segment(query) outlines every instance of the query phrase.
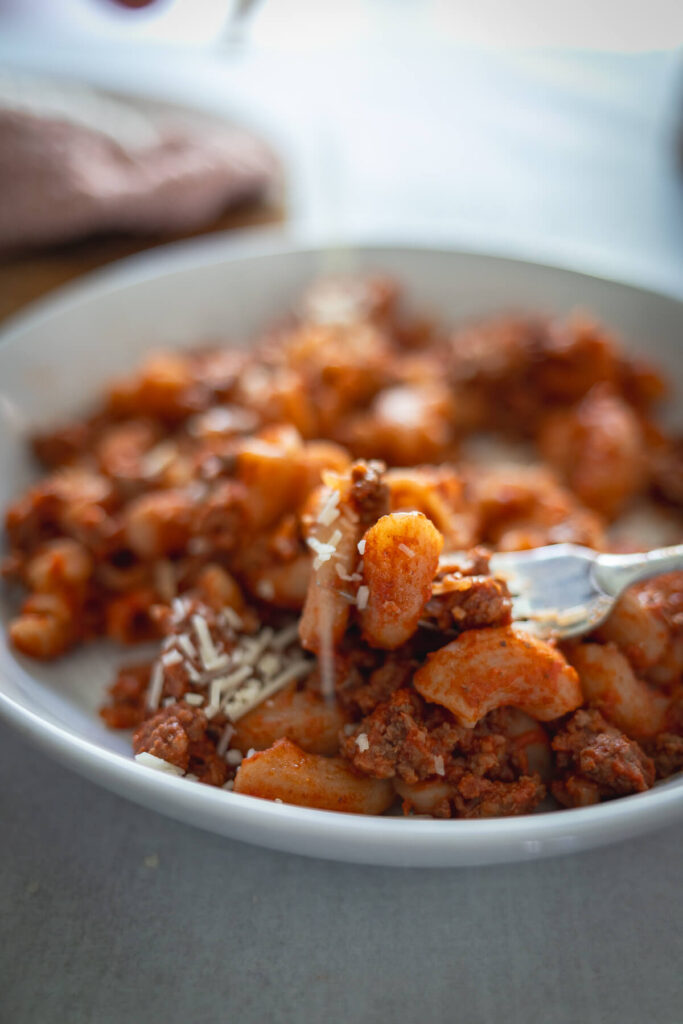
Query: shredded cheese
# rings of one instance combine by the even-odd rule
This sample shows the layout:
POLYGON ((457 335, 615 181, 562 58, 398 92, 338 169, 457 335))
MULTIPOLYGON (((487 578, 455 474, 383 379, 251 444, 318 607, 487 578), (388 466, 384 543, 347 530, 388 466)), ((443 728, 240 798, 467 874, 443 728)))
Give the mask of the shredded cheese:
POLYGON ((262 675, 268 678, 272 677, 282 666, 282 658, 275 654, 267 652, 267 653, 263 655, 258 664, 258 668, 262 675))
POLYGON ((202 683, 201 677, 199 673, 190 662, 186 662, 184 666, 189 678, 193 683, 198 684, 202 683))
POLYGON ((340 530, 336 529, 333 533, 328 543, 336 550, 340 540, 342 539, 342 534, 340 530))
POLYGON ((155 662, 152 671, 147 696, 147 705, 150 710, 154 710, 158 708, 162 692, 164 679, 162 665, 159 660, 155 662))
POLYGON ((229 606, 225 606, 221 612, 221 617, 227 625, 235 630, 239 630, 243 627, 243 622, 241 618, 233 608, 229 606))
POLYGON ((148 478, 157 476, 163 472, 170 464, 176 456, 177 452, 176 445, 172 442, 166 441, 160 443, 147 452, 141 459, 141 465, 143 476, 148 478))
MULTIPOLYGON (((222 756, 226 755, 226 751, 228 751, 228 755, 233 754, 234 752, 228 750, 229 743, 235 730, 231 723, 227 723, 218 742, 216 749, 218 756, 222 756)), ((227 763, 233 763, 227 755, 226 757, 227 763)))
POLYGON ((241 659, 245 664, 253 666, 267 647, 269 646, 274 636, 274 630, 270 627, 264 627, 249 643, 245 642, 241 659))
POLYGON ((364 538, 358 542, 357 549, 360 554, 364 556, 366 545, 366 539, 364 538))
POLYGON ((199 645, 199 652, 201 661, 204 669, 209 670, 221 667, 226 661, 220 657, 214 645, 206 620, 199 614, 192 615, 192 623, 199 645))
POLYGON ((415 551, 414 551, 404 543, 398 543, 398 548, 404 552, 408 557, 413 558, 415 557, 415 551))
POLYGON ((170 763, 147 752, 142 752, 135 755, 135 760, 140 764, 153 769, 170 775, 181 776, 184 774, 183 770, 177 766, 170 763))
POLYGON ((328 496, 317 517, 317 521, 322 525, 329 526, 338 518, 340 513, 337 507, 340 499, 340 494, 338 490, 333 489, 328 496))
POLYGON ((223 709, 233 722, 238 720, 288 683, 305 677, 312 671, 313 663, 308 659, 300 659, 289 666, 272 679, 265 683, 253 678, 224 702, 223 709))
POLYGON ((434 757, 434 769, 436 774, 440 776, 445 776, 445 766, 443 757, 440 755, 434 757))
POLYGON ((188 704, 192 706, 199 706, 203 704, 205 699, 203 695, 191 692, 187 692, 189 693, 185 693, 182 699, 188 704))
POLYGON ((275 587, 271 580, 263 579, 257 583, 256 588, 257 594, 264 599, 269 601, 273 599, 275 595, 275 587))
POLYGON ((189 637, 185 634, 181 634, 174 638, 178 645, 189 659, 193 660, 197 658, 197 650, 189 637))
POLYGON ((248 665, 244 665, 239 667, 227 675, 216 678, 212 683, 212 688, 218 684, 218 693, 224 694, 235 689, 252 674, 252 668, 248 665))
POLYGON ((313 567, 316 571, 323 564, 329 560, 337 549, 330 543, 324 543, 313 537, 308 537, 307 542, 308 546, 315 552, 316 556, 313 563, 313 567))
POLYGON ((368 586, 364 585, 358 588, 356 599, 356 603, 359 610, 364 610, 367 606, 369 598, 369 590, 368 586))
POLYGON ((298 639, 298 621, 290 625, 285 627, 273 636, 269 646, 276 650, 282 650, 294 641, 298 639))
POLYGON ((356 746, 360 752, 364 752, 368 750, 370 745, 368 737, 366 733, 362 732, 357 735, 355 739, 356 746))

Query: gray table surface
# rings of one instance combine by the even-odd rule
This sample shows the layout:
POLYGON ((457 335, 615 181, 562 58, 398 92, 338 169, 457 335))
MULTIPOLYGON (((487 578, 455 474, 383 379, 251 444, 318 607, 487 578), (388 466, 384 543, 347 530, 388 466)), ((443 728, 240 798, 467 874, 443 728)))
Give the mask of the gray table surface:
POLYGON ((498 1021, 604 1024, 613 1022, 679 1024, 683 1018, 680 856, 683 826, 672 827, 640 840, 585 854, 508 867, 419 871, 343 865, 271 852, 205 834, 135 806, 58 767, 0 726, 0 815, 3 837, 0 852, 0 1021, 45 1024, 118 1024, 123 1021, 210 1024, 220 1021, 320 1022, 463 1021, 485 1024, 498 1021))
MULTIPOLYGON (((580 855, 517 866, 443 871, 402 871, 340 865, 263 851, 196 831, 125 802, 52 763, 0 725, 0 1023, 21 1024, 258 1022, 434 1022, 588 1024, 681 1024, 683 1017, 680 851, 682 825, 631 842, 580 855)), ((407 78, 401 57, 375 49, 373 60, 309 53, 305 62, 277 53, 243 60, 233 67, 176 60, 166 90, 218 108, 220 96, 259 103, 280 123, 307 207, 296 211, 313 221, 343 210, 346 224, 404 224, 412 218, 446 225, 503 226, 510 237, 541 238, 563 250, 611 253, 619 266, 624 257, 683 288, 683 194, 674 157, 674 58, 518 60, 455 56, 436 46, 412 58, 407 78), (333 109, 341 171, 332 194, 315 194, 322 154, 308 143, 320 125, 304 102, 315 94, 333 109)), ((8 42, 0 37, 0 59, 157 88, 167 67, 163 55, 127 64, 124 76, 111 56, 8 42)))

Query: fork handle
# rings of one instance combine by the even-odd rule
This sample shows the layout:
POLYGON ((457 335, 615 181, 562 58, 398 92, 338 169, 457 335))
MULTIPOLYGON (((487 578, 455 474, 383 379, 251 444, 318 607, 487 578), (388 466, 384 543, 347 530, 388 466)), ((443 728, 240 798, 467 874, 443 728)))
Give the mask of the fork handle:
POLYGON ((594 581, 603 592, 614 598, 618 597, 626 588, 635 583, 653 576, 683 568, 683 544, 632 554, 600 554, 595 559, 592 573, 594 581))

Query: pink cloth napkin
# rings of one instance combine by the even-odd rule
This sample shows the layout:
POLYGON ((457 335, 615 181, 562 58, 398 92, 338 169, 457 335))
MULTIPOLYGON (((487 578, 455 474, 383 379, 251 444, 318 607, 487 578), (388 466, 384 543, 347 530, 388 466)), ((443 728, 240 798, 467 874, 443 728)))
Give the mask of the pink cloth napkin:
POLYGON ((266 144, 250 133, 198 113, 115 98, 88 88, 14 76, 0 78, 0 248, 57 243, 100 232, 171 233, 195 229, 209 223, 231 206, 266 194, 278 177, 277 162, 266 144))

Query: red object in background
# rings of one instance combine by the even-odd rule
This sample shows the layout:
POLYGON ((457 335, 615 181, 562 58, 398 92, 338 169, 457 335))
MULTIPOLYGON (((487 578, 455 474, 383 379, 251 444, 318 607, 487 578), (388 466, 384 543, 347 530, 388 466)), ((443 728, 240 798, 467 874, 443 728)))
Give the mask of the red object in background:
POLYGON ((113 0, 113 2, 121 6, 124 6, 130 8, 141 8, 149 5, 156 0, 113 0))

